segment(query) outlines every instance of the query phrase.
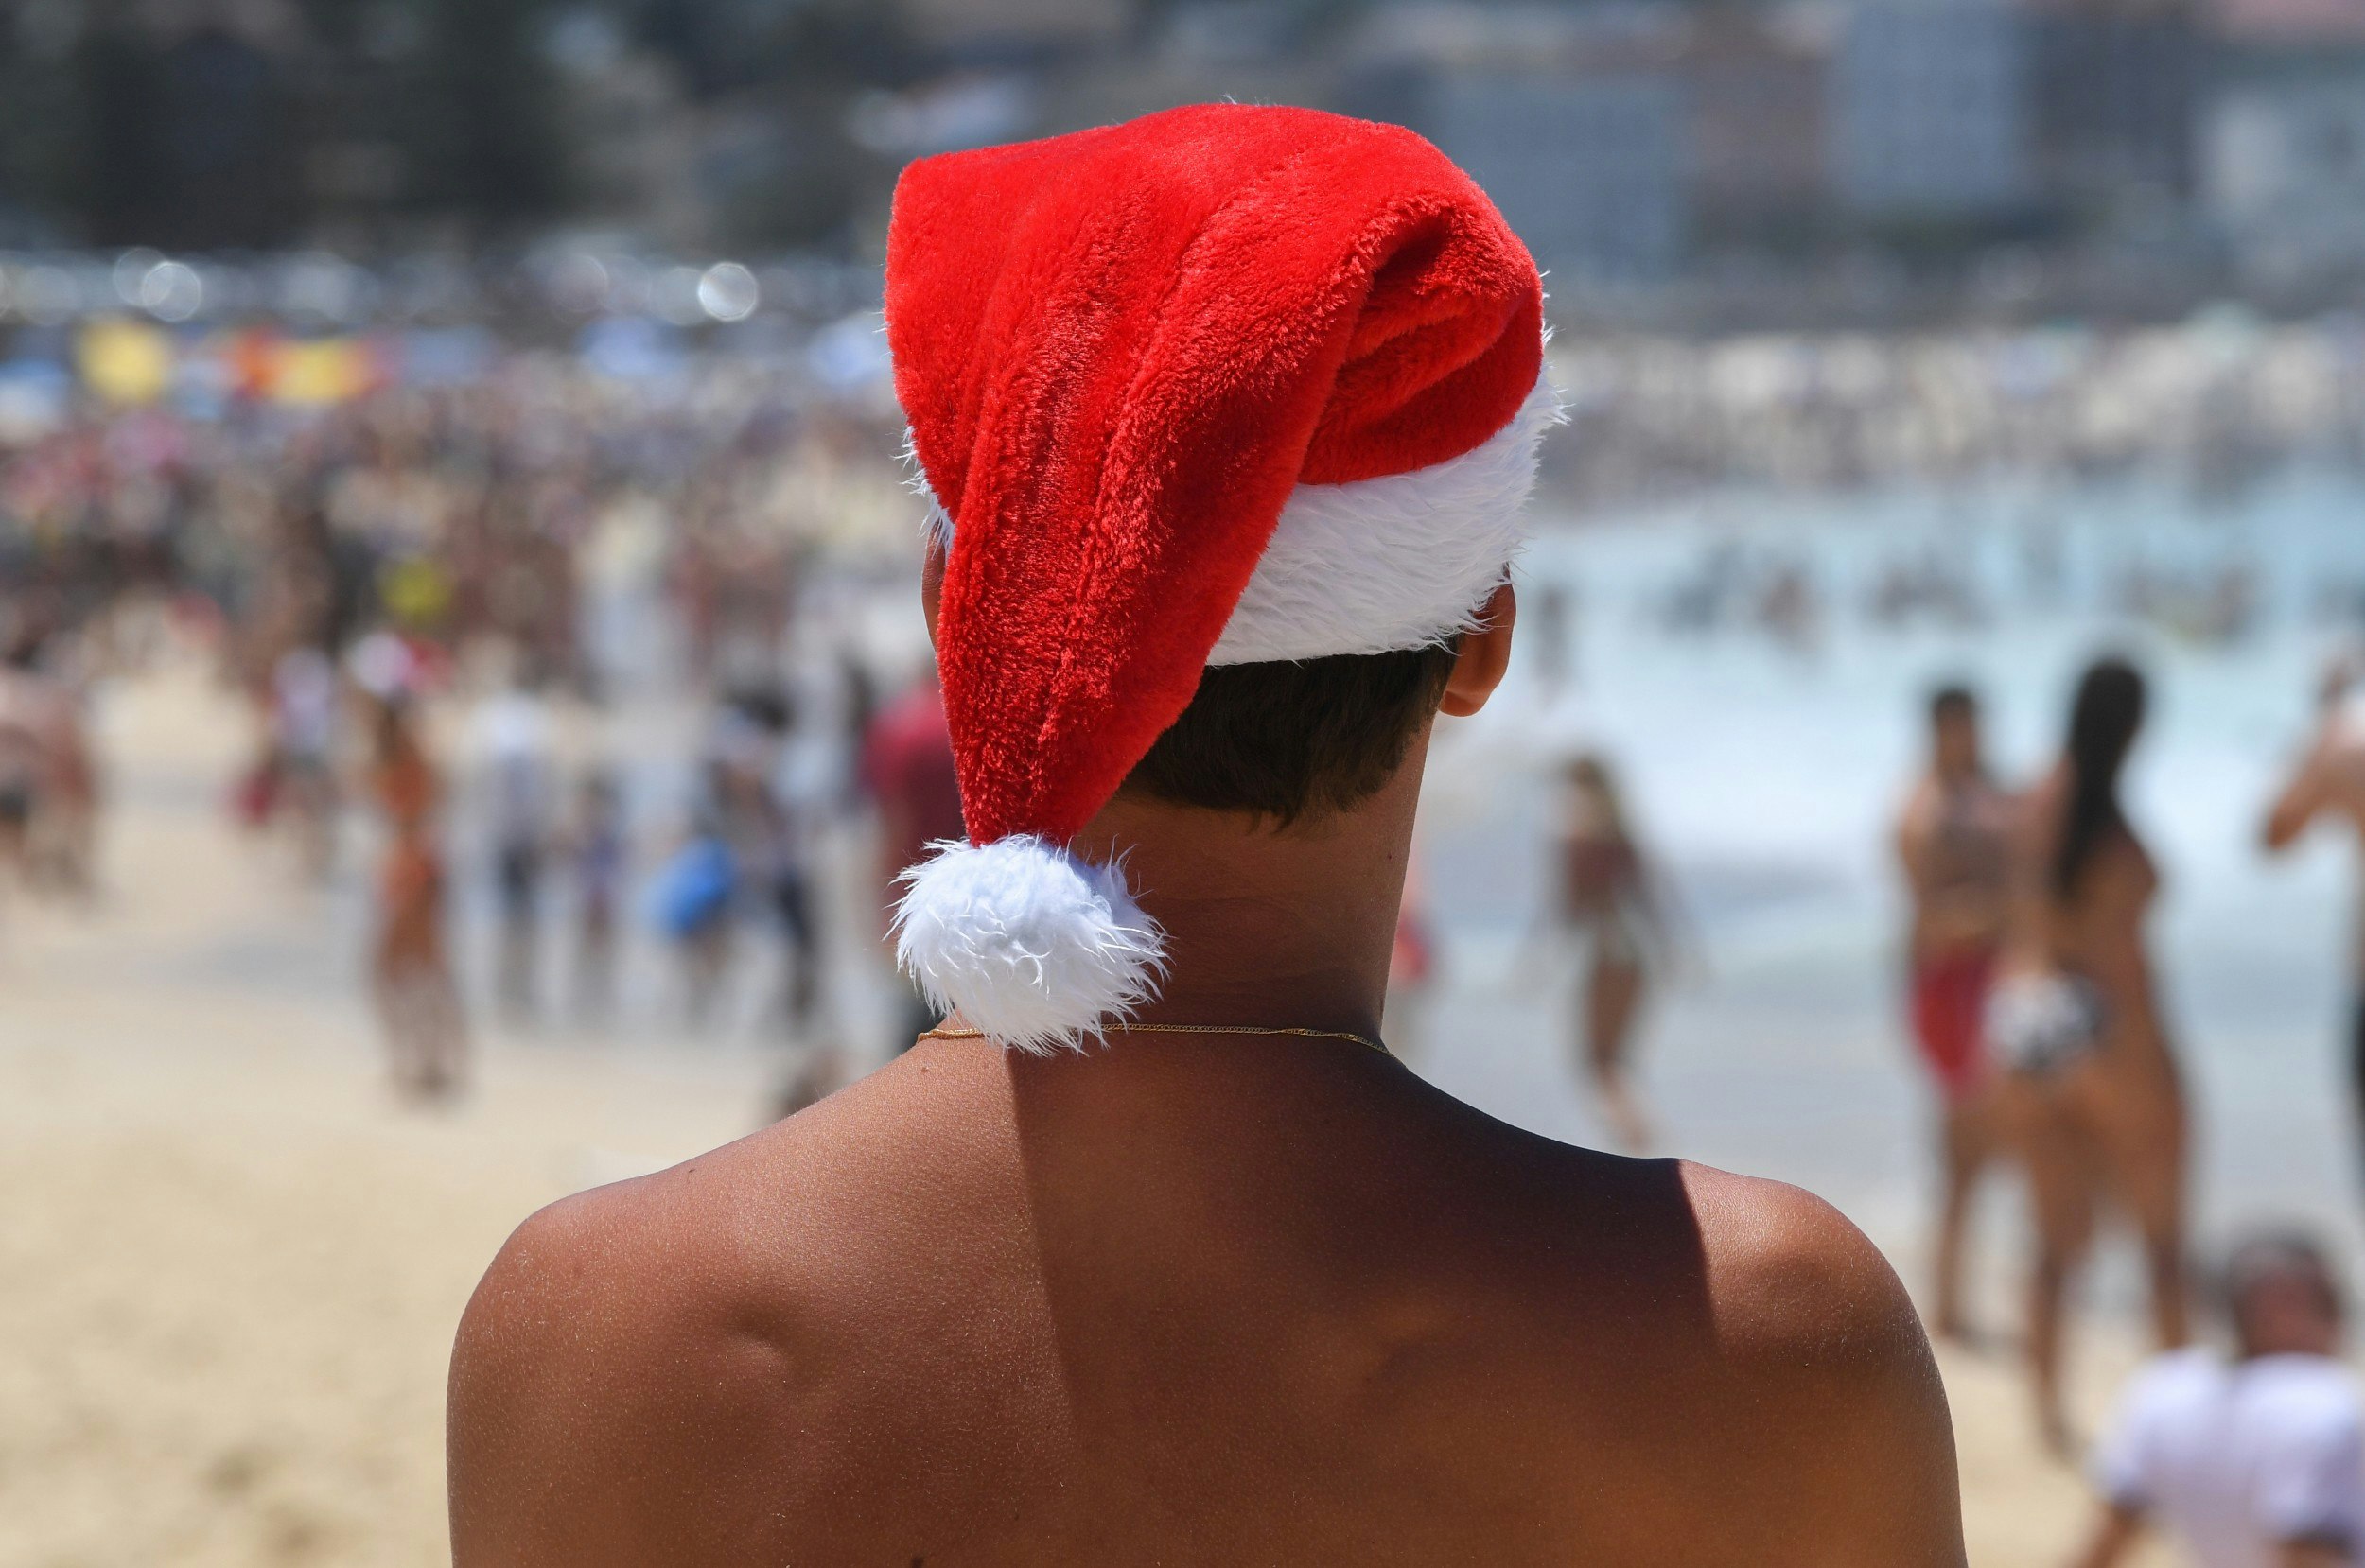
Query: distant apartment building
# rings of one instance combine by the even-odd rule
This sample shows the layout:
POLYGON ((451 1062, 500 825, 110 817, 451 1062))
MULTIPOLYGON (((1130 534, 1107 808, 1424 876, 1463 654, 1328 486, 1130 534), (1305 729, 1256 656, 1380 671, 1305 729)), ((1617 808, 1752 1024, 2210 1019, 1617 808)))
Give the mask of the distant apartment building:
POLYGON ((886 8, 897 11, 905 29, 916 41, 958 56, 1022 57, 1103 46, 1123 39, 1134 23, 1134 7, 1127 0, 891 0, 886 8))
POLYGON ((2106 218, 2134 203, 2156 206, 2183 201, 2194 189, 2194 138, 2206 45, 2186 0, 2030 0, 2026 12, 2030 148, 2040 182, 2053 206, 2077 218, 2106 218))
POLYGON ((1688 101, 1686 196, 1696 240, 1705 245, 1757 246, 1800 242, 1818 228, 1828 205, 1830 178, 1827 152, 1828 49, 1825 39, 1741 9, 1706 8, 1675 41, 1672 63, 1688 101))
POLYGON ((1662 281, 1680 265, 1688 238, 1686 94, 1670 75, 1621 72, 1569 76, 1474 69, 1440 74, 1421 92, 1416 125, 1485 188, 1544 268, 1597 284, 1637 284, 1662 281))
POLYGON ((1666 281, 1701 247, 1791 245, 1814 231, 1828 206, 1824 132, 1826 47, 1776 14, 1742 9, 1604 4, 1565 8, 1405 3, 1376 9, 1354 46, 1369 78, 1386 87, 1353 100, 1358 111, 1404 121, 1429 135, 1491 191, 1540 258, 1566 280, 1629 285, 1666 281))
POLYGON ((2035 194, 2031 152, 2029 40, 2020 13, 2001 0, 1867 0, 1847 19, 1831 70, 1826 143, 1834 191, 1841 204, 1853 214, 1877 220, 1981 219, 2023 209, 2035 194))
POLYGON ((2201 185, 2203 209, 2243 272, 2261 281, 2288 283, 2365 272, 2365 64, 2350 63, 2296 79, 2245 82, 2225 88, 2211 104, 2202 135, 2201 185))
POLYGON ((2198 175, 2200 208, 2240 271, 2256 282, 2289 285, 2365 274, 2365 0, 2219 0, 2212 20, 2219 55, 2217 81, 2199 120, 2198 175))

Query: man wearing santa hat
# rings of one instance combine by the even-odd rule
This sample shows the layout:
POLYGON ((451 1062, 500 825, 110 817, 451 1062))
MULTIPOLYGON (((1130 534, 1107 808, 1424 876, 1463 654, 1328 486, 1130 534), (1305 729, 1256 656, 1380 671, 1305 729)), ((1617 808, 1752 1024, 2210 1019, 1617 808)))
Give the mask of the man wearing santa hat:
POLYGON ((889 236, 886 307, 899 392, 935 511, 924 582, 968 833, 907 873, 899 950, 945 1019, 888 1068, 782 1124, 668 1173, 569 1199, 528 1221, 496 1261, 463 1323, 451 1378, 450 1485, 458 1568, 971 1564, 1729 1564, 1893 1568, 1963 1561, 1948 1412, 1918 1323, 1889 1268, 1845 1219, 1799 1191, 1672 1162, 1626 1160, 1560 1145, 1493 1121, 1428 1087, 1388 1055, 1378 1028, 1400 886, 1432 718, 1476 711, 1506 668, 1515 603, 1506 581, 1539 438, 1558 414, 1542 375, 1541 287, 1532 259, 1469 179, 1410 132, 1305 111, 1223 105, 916 164, 902 176, 889 236))

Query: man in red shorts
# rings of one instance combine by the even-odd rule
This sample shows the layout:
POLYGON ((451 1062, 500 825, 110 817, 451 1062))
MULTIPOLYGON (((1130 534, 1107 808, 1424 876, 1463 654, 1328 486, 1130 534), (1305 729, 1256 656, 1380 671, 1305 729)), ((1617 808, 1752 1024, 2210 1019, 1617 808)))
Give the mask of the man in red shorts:
POLYGON ((1983 1019, 2006 911, 2010 801, 1986 772, 1977 701, 1967 688, 1952 685, 1935 693, 1930 706, 1931 764, 1908 799, 1899 829, 1898 847, 1912 905, 1908 951, 1911 1019, 1917 1044, 1941 1095, 1940 1149, 1943 1188, 1934 1254, 1936 1327, 1948 1338, 1965 1337, 1966 1325, 1960 1299, 1961 1256, 1970 1199, 1976 1179, 1999 1146, 1983 1051, 1983 1019))

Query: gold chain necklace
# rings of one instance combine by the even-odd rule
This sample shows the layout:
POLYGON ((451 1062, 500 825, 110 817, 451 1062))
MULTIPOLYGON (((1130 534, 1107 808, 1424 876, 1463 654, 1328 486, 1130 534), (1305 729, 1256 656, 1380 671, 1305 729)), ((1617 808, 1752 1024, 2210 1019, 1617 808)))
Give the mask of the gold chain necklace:
MULTIPOLYGON (((1382 1042, 1357 1033, 1299 1027, 1270 1027, 1144 1023, 1118 1025, 1108 1032, 1131 1034, 1151 1033, 1193 1035, 1253 1035, 1338 1039, 1356 1043, 1384 1055, 1392 1054, 1382 1042)), ((984 1031, 972 1028, 955 1029, 940 1026, 920 1033, 920 1039, 990 1039, 984 1031)))

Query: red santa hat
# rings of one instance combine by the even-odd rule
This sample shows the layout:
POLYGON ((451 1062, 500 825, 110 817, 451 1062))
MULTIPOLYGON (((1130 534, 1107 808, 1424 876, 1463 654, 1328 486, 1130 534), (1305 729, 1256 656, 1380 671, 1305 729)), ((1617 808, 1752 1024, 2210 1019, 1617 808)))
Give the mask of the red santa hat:
POLYGON ((1148 998, 1163 969, 1161 933, 1130 894, 1121 866, 1085 863, 1066 848, 1191 699, 1206 666, 1415 649, 1468 628, 1509 569, 1541 434, 1559 415, 1542 375, 1542 292, 1533 261, 1481 191, 1437 149, 1410 131, 1301 109, 1215 105, 1181 108, 1112 128, 916 162, 899 182, 888 237, 885 307, 896 385, 946 555, 936 647, 969 837, 909 871, 897 922, 900 960, 933 1000, 1005 1044, 1038 1051, 1084 1041, 1148 998))

